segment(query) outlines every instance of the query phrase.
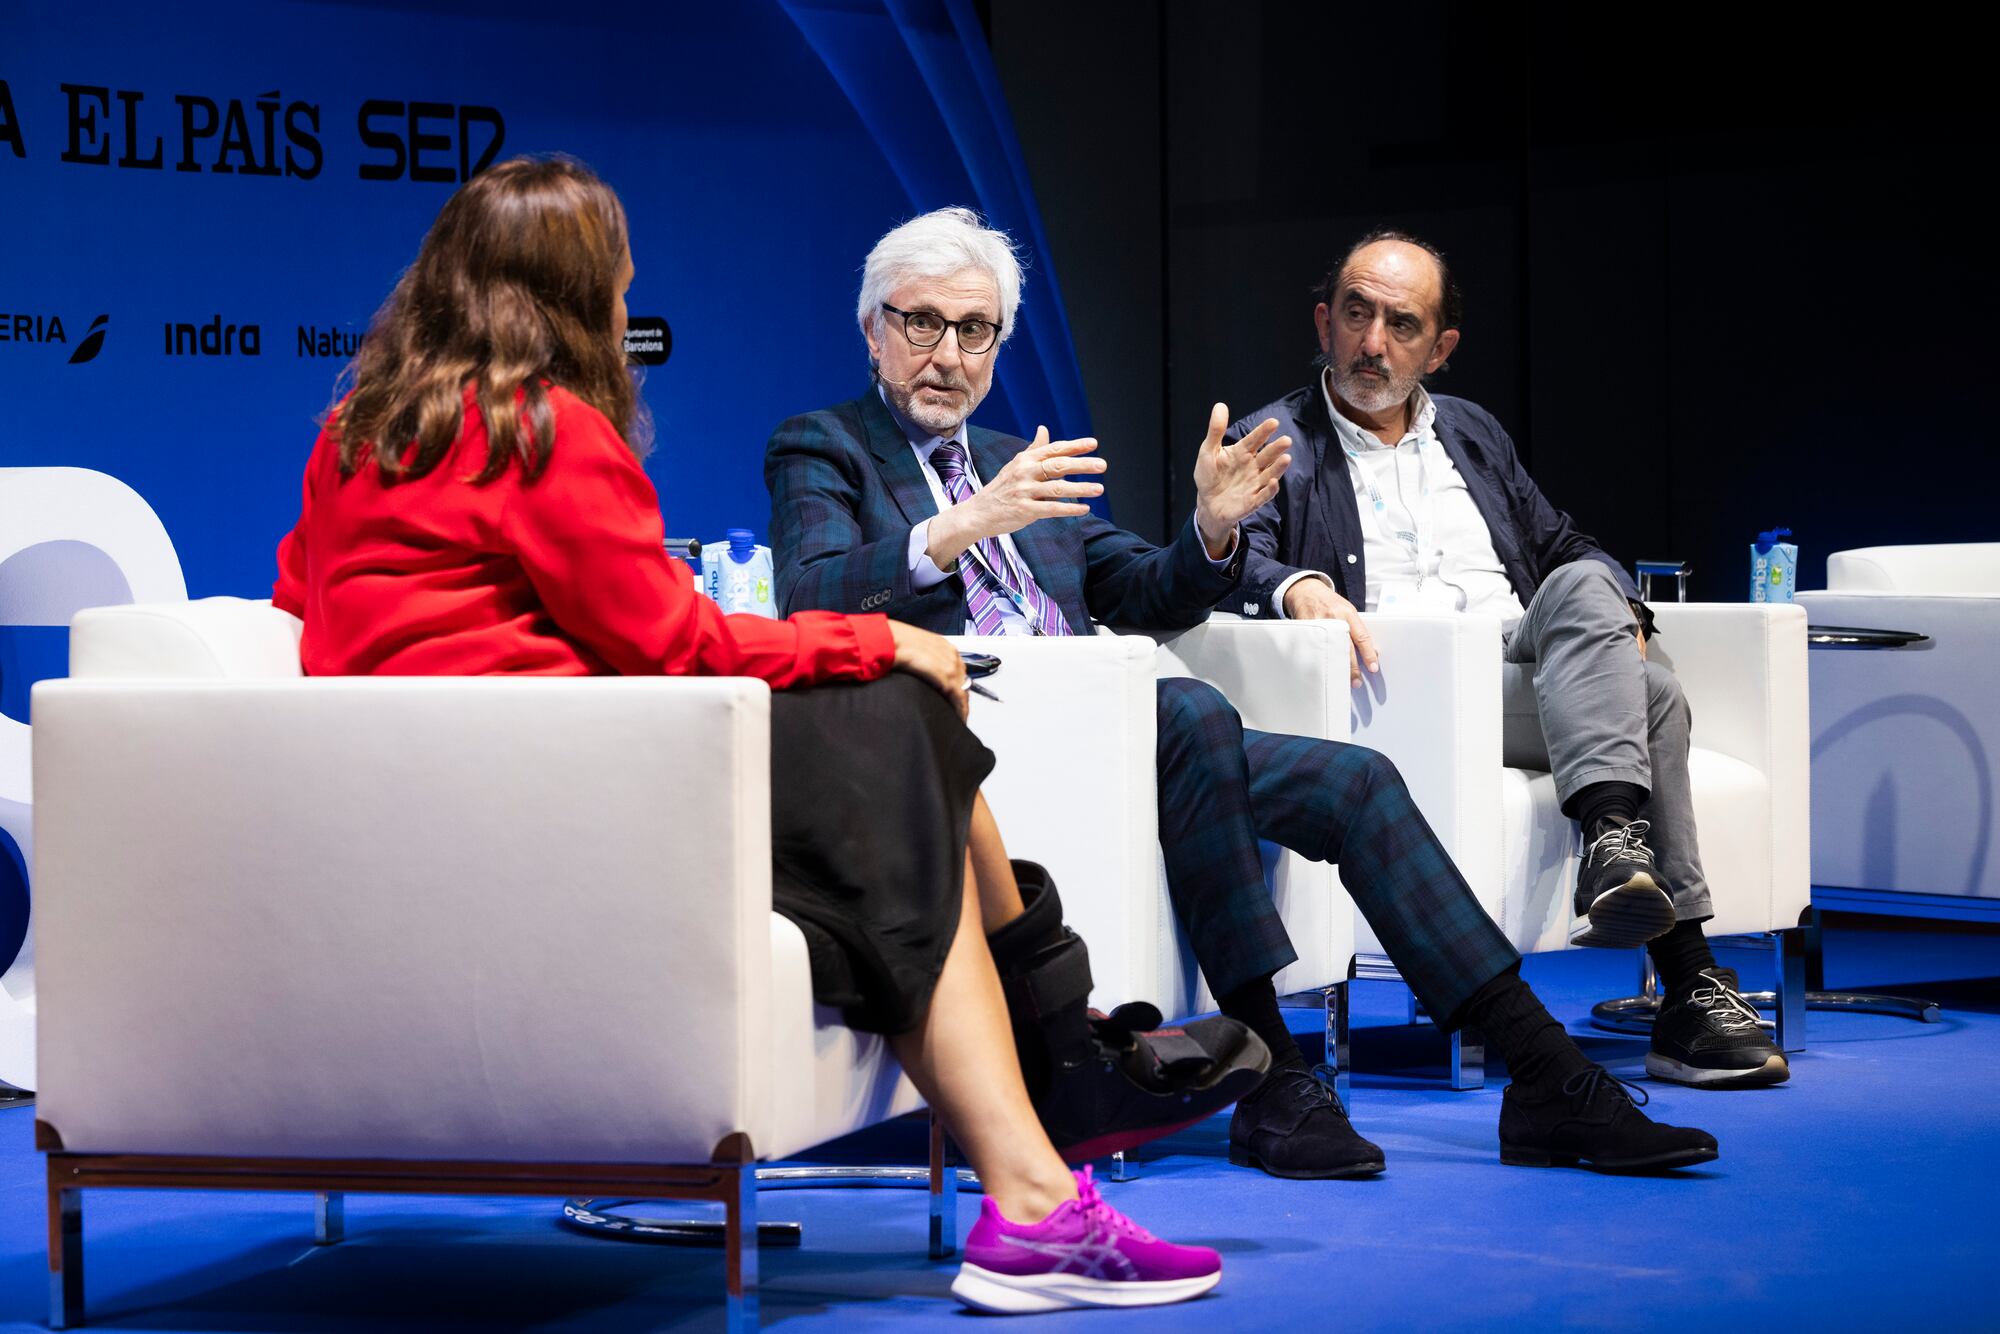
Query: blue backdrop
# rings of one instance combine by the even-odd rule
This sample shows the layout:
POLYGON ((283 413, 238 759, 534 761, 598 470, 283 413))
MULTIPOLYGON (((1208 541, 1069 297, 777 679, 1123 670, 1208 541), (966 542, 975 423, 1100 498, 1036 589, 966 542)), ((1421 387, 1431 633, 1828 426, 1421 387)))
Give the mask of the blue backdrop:
MULTIPOLYGON (((1089 435, 1086 406, 1035 204, 984 38, 966 0, 747 0, 724 4, 480 4, 259 2, 178 7, 125 3, 9 6, 0 81, 0 466, 73 465, 106 471, 133 486, 158 511, 179 552, 191 594, 269 595, 275 544, 296 517, 301 470, 341 366, 455 183, 490 158, 562 150, 590 162, 624 197, 638 270, 629 309, 670 323, 673 354, 644 381, 659 440, 649 463, 671 534, 713 539, 730 525, 769 531, 760 460, 769 429, 784 417, 854 396, 866 387, 866 353, 852 315, 861 259, 881 231, 918 211, 970 203, 1025 244, 1030 271, 1023 305, 981 422, 1003 429, 1089 435)), ((61 634, 0 630, 0 708, 24 719, 28 682, 61 669, 61 634)), ((0 882, 19 877, 0 854, 0 882)), ((0 903, 0 949, 11 935, 0 903)))
POLYGON ((152 4, 35 5, 10 21, 0 107, 0 308, 25 335, 0 343, 1 465, 69 464, 101 469, 130 483, 158 509, 180 552, 192 594, 268 592, 274 544, 295 515, 300 469, 344 358, 459 177, 499 139, 498 155, 562 150, 584 158, 620 191, 632 217, 637 274, 629 307, 672 325, 673 355, 645 381, 660 440, 650 464, 672 532, 707 537, 730 525, 767 526, 760 451, 781 418, 854 395, 865 385, 865 352, 851 314, 860 260, 881 230, 918 210, 970 202, 1026 243, 1032 275, 983 423, 1087 435, 1087 413, 1036 211, 984 40, 964 0, 805 0, 717 5, 482 5, 477 19, 448 4, 293 3, 205 5, 194 19, 152 4), (105 339, 93 360, 69 364, 100 314, 105 339), (223 339, 228 348, 200 351, 203 328, 223 339))

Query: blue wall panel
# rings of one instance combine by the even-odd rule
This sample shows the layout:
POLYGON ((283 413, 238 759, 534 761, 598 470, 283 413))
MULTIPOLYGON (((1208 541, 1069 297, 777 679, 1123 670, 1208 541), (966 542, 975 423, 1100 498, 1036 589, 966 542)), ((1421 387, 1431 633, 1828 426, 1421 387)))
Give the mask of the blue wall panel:
POLYGON ((295 515, 300 469, 344 358, 302 350, 300 332, 360 333, 467 163, 476 163, 500 123, 503 155, 564 150, 588 161, 622 193, 633 220, 636 277, 630 308, 672 324, 673 357, 646 375, 659 444, 650 462, 671 533, 714 538, 727 525, 767 526, 760 453, 770 428, 785 416, 852 396, 866 386, 865 350, 851 318, 860 260, 881 230, 916 211, 952 202, 980 205, 1030 244, 1031 275, 1020 334, 1008 345, 984 423, 1087 434, 1086 408, 1032 201, 983 40, 963 3, 527 6, 392 6, 293 2, 207 5, 192 19, 160 5, 34 6, 9 22, 0 110, 0 312, 30 321, 0 346, 0 465, 74 464, 123 478, 155 505, 181 553, 191 594, 267 592, 274 545, 295 515), (171 325, 239 327, 226 355, 173 355, 171 325), (362 179, 364 165, 393 166, 420 103, 418 166, 454 179, 362 179), (96 317, 107 316, 101 352, 85 364, 68 364, 96 317), (241 350, 244 325, 259 329, 257 355, 241 350), (226 144, 239 113, 247 144, 226 144))

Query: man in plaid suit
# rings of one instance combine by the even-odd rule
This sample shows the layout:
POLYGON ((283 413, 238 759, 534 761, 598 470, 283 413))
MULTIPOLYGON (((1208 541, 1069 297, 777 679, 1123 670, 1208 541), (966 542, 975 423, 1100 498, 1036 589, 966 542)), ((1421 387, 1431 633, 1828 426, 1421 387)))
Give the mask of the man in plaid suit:
MULTIPOLYGON (((866 260, 857 316, 876 380, 859 399, 783 422, 772 435, 765 458, 782 610, 877 611, 943 633, 1090 634, 1093 621, 1154 631, 1191 627, 1241 584, 1246 544, 1237 526, 1274 494, 1289 460, 1289 442, 1270 421, 1225 446, 1226 408, 1216 404, 1196 460, 1196 511, 1168 545, 1158 548, 1091 515, 1082 501, 1102 492, 1093 440, 1027 442, 966 424, 988 388, 1020 294, 1020 271, 1010 240, 959 208, 915 218, 884 235, 866 260)), ((1385 758, 1362 747, 1246 729, 1223 695, 1199 681, 1159 682, 1158 758, 1161 841, 1174 909, 1224 1013, 1255 1028, 1273 1051, 1273 1071, 1237 1105, 1230 1132, 1231 1159, 1289 1177, 1363 1177, 1383 1170, 1381 1149, 1357 1135, 1284 1026, 1270 979, 1296 957, 1264 885, 1259 837, 1340 865, 1344 882, 1409 984, 1443 1028, 1476 1024, 1504 1054, 1513 1077, 1500 1116, 1502 1161, 1626 1169, 1675 1167, 1715 1157, 1711 1136, 1649 1121, 1609 1074, 1586 1059, 1518 977, 1519 957, 1471 894, 1385 758)))

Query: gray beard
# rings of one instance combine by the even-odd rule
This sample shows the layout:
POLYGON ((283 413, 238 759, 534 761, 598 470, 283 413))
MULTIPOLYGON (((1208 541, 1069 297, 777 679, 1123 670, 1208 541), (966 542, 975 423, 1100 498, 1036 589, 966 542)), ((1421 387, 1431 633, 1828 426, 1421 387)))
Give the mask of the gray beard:
POLYGON ((1362 412, 1374 414, 1390 411, 1410 398, 1421 381, 1421 376, 1400 377, 1392 375, 1381 381, 1370 379, 1351 369, 1334 368, 1332 375, 1335 390, 1342 401, 1362 412))
POLYGON ((880 382, 891 405, 906 419, 942 438, 952 436, 978 405, 979 398, 974 396, 969 385, 963 386, 969 400, 962 414, 951 408, 931 406, 919 401, 917 397, 919 385, 900 385, 883 378, 880 382))

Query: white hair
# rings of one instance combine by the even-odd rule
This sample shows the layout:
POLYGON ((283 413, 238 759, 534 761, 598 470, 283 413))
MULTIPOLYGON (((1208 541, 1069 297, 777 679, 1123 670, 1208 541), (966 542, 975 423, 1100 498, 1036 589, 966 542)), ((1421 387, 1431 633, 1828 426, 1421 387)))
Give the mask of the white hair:
POLYGON ((977 213, 965 207, 938 209, 901 223, 880 238, 865 260, 856 317, 861 328, 881 336, 884 303, 891 292, 912 281, 943 279, 968 269, 980 269, 993 278, 1000 298, 1001 341, 1011 337, 1022 284, 1022 270, 1015 243, 1006 233, 986 226, 977 213))

